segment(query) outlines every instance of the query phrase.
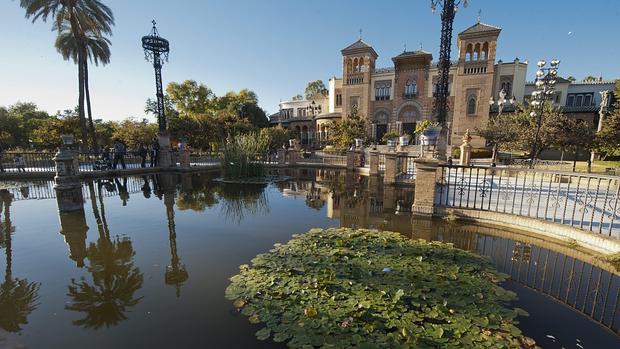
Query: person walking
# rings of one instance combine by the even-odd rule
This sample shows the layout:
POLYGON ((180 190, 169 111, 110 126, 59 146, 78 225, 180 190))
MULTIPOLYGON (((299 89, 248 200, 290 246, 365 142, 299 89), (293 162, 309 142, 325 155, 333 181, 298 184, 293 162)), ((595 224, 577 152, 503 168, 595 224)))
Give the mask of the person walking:
POLYGON ((114 149, 114 154, 113 169, 116 169, 119 161, 120 161, 121 165, 123 169, 126 169, 126 165, 124 159, 124 158, 126 151, 126 147, 124 143, 123 144, 119 139, 115 140, 113 147, 114 149))
POLYGON ((150 167, 154 167, 158 166, 158 160, 160 149, 159 143, 157 139, 154 139, 151 145, 150 154, 150 167))
POLYGON ((20 153, 19 153, 15 155, 14 160, 15 167, 17 168, 18 172, 25 172, 25 161, 23 157, 20 153))
POLYGON ((141 168, 145 168, 146 166, 146 159, 148 152, 148 150, 144 144, 140 144, 137 151, 138 156, 141 158, 141 168))
POLYGON ((4 169, 2 161, 3 161, 4 154, 4 150, 0 145, 0 172, 5 172, 5 169, 4 169))

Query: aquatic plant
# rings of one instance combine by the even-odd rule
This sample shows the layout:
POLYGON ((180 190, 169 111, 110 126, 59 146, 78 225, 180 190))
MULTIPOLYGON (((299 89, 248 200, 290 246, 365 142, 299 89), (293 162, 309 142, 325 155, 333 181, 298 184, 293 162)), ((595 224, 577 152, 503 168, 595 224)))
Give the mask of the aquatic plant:
POLYGON ((255 132, 235 136, 237 137, 228 141, 224 147, 223 154, 223 170, 225 179, 232 179, 252 177, 259 177, 264 175, 264 167, 262 162, 268 151, 269 140, 266 136, 255 132))
POLYGON ((535 347, 534 341, 524 336, 516 325, 517 315, 526 315, 524 311, 510 307, 509 303, 517 296, 498 285, 508 277, 494 270, 486 259, 443 243, 408 239, 397 233, 360 229, 341 229, 315 229, 295 237, 284 245, 278 244, 269 252, 256 256, 250 265, 240 265, 240 273, 232 278, 225 295, 242 314, 247 316, 250 322, 265 324, 255 335, 261 340, 271 338, 277 342, 286 342, 292 348, 521 348, 535 347))

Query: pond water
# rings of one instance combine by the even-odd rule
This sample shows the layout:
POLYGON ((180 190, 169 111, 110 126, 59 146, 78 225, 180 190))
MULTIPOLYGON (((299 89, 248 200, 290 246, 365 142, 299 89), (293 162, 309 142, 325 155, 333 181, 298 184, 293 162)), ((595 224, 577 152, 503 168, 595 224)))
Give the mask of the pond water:
POLYGON ((84 182, 83 186, 84 210, 70 214, 60 214, 50 182, 0 183, 0 282, 0 347, 23 345, 30 348, 125 348, 144 347, 281 348, 285 345, 255 340, 254 332, 261 327, 249 324, 246 318, 235 313, 231 303, 223 297, 229 277, 237 273, 239 265, 249 262, 255 255, 269 250, 274 243, 285 243, 295 233, 302 233, 314 227, 364 227, 398 231, 406 236, 454 243, 458 247, 489 257, 499 270, 512 276, 503 286, 518 293, 516 305, 530 312, 530 317, 520 318, 520 328, 544 348, 619 348, 619 304, 620 277, 614 267, 569 246, 548 242, 519 232, 462 222, 453 223, 413 218, 407 213, 413 200, 411 188, 384 187, 375 179, 325 170, 295 169, 286 172, 292 180, 268 185, 245 185, 214 183, 215 173, 184 175, 156 175, 84 182))

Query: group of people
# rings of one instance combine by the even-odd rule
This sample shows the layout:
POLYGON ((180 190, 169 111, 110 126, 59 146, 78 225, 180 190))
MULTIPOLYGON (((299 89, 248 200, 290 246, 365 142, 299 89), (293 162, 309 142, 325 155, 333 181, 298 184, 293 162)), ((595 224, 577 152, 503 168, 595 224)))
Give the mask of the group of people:
MULTIPOLYGON (((114 142, 112 147, 106 147, 101 153, 98 166, 101 170, 103 167, 117 169, 119 163, 122 168, 126 170, 125 156, 127 153, 127 145, 118 138, 114 142)), ((150 159, 150 167, 154 167, 158 166, 158 159, 160 151, 159 141, 155 140, 150 145, 140 144, 134 152, 141 160, 140 164, 142 168, 145 168, 147 164, 147 157, 150 159)))
MULTIPOLYGON (((17 152, 14 156, 13 161, 14 165, 18 172, 25 172, 26 163, 24 158, 22 154, 17 152)), ((0 172, 6 172, 6 171, 3 165, 4 156, 5 154, 3 148, 0 147, 0 172)))

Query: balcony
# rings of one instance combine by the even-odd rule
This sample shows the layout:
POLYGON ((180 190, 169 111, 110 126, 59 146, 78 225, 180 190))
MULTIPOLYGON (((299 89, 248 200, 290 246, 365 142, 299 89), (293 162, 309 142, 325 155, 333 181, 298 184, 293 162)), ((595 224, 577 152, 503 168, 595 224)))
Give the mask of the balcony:
POLYGON ((349 73, 348 75, 347 73, 346 84, 348 85, 364 84, 364 73, 349 73))

